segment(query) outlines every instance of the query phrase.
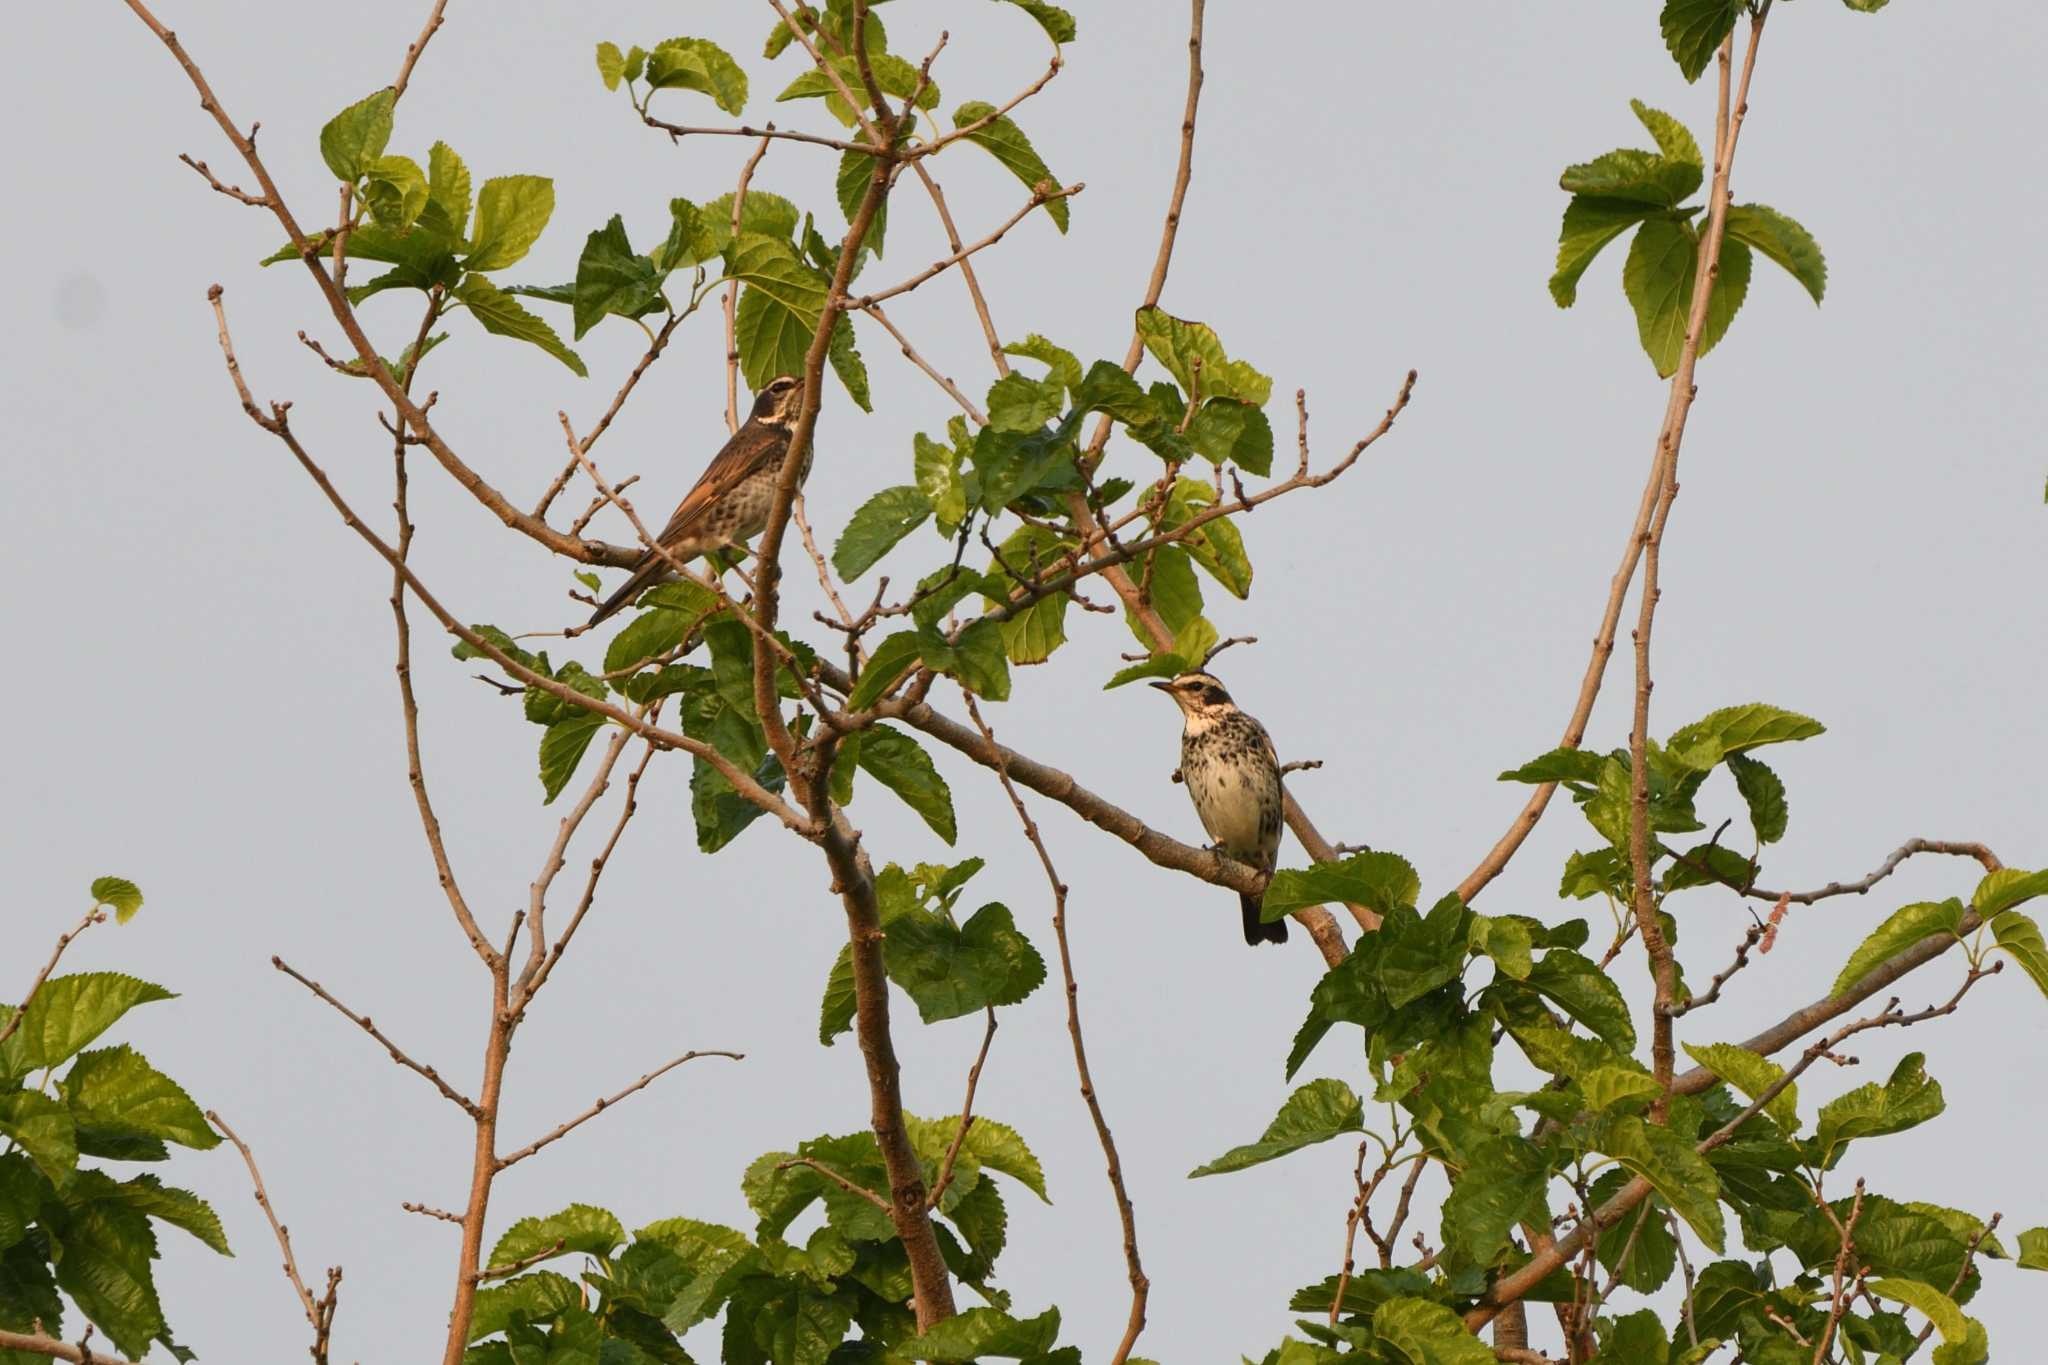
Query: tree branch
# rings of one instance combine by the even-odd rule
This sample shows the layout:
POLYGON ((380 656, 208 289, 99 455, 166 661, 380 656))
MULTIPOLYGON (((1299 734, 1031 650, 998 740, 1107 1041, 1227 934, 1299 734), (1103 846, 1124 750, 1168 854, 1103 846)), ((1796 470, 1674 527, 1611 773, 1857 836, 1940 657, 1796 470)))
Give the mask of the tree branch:
POLYGON ((205 1116, 238 1150, 250 1175, 254 1196, 270 1225, 283 1257, 282 1268, 296 1294, 314 1337, 309 1353, 317 1365, 327 1365, 333 1317, 337 1306, 338 1287, 343 1274, 339 1267, 329 1268, 325 1294, 317 1300, 308 1289, 298 1269, 289 1239, 288 1229, 280 1223, 268 1196, 261 1173, 249 1147, 215 1111, 208 1110, 205 1116))
POLYGON ((31 984, 27 994, 13 1014, 0 1029, 0 1044, 4 1044, 18 1030, 29 1008, 72 941, 93 925, 104 922, 106 914, 97 902, 73 929, 60 936, 49 959, 31 984))
POLYGON ((598 1099, 591 1107, 522 1148, 497 1159, 496 1166, 501 1171, 529 1157, 648 1085, 662 1076, 688 1062, 701 1057, 719 1057, 737 1061, 744 1059, 744 1054, 725 1050, 692 1050, 666 1063, 610 1097, 598 1099))
POLYGON ((393 1061, 419 1075, 430 1083, 446 1098, 477 1120, 483 1116, 481 1107, 448 1084, 433 1067, 416 1062, 378 1029, 370 1018, 355 1013, 318 983, 299 972, 277 955, 270 958, 273 967, 295 980, 364 1031, 386 1050, 393 1061))

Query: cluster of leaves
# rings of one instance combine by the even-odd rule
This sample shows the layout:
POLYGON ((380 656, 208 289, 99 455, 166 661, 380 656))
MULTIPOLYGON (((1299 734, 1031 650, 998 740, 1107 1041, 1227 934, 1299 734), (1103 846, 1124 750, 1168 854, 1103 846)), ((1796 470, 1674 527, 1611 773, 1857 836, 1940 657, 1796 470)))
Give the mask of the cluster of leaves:
MULTIPOLYGON (((1622 1365, 1696 1365, 1725 1345, 1757 1365, 1805 1363, 1825 1319, 1849 1199, 1824 1202, 1823 1181, 1855 1141, 1906 1131, 1942 1113, 1943 1095, 1916 1052, 1884 1079, 1848 1091, 1803 1122, 1797 1086, 1786 1085, 1754 1114, 1744 1116, 1786 1074, 1778 1063, 1734 1043, 1690 1044, 1684 1050, 1719 1082, 1700 1095, 1672 1097, 1663 1122, 1648 1113, 1661 1088, 1635 1054, 1639 1039, 1619 987, 1582 950, 1588 924, 1475 914, 1453 893, 1419 912, 1421 882, 1408 862, 1388 852, 1371 851, 1276 874, 1265 898, 1269 920, 1310 904, 1343 900, 1372 907, 1385 921, 1317 984, 1286 1065, 1290 1079, 1334 1027, 1360 1028, 1375 1102, 1390 1106, 1392 1138, 1367 1128, 1364 1098, 1342 1079, 1314 1079, 1292 1093, 1264 1134, 1193 1171, 1199 1177, 1244 1169, 1344 1135, 1370 1135, 1389 1157, 1439 1161, 1453 1178, 1431 1269, 1367 1269, 1348 1277, 1335 1324, 1312 1322, 1267 1364, 1362 1359, 1397 1365, 1478 1365, 1492 1355, 1464 1329, 1459 1315, 1529 1257, 1513 1240, 1520 1227, 1550 1228, 1558 1192, 1582 1209, 1598 1208, 1637 1177, 1653 1192, 1596 1241, 1600 1272, 1634 1294, 1651 1295, 1670 1283, 1687 1233, 1715 1257, 1697 1275, 1689 1331, 1668 1330, 1652 1310, 1598 1318, 1601 1358, 1622 1365), (1497 1044, 1505 1038, 1548 1080, 1539 1090, 1503 1090, 1494 1080, 1497 1044), (1732 1211, 1751 1261, 1729 1257, 1726 1211, 1732 1211), (1492 970, 1483 986, 1465 979, 1480 960, 1492 970)), ((1941 1333, 1940 1365, 1976 1365, 1989 1357, 1983 1325, 1962 1312, 1980 1283, 1972 1257, 2011 1257, 1974 1214, 1871 1194, 1864 1198, 1852 1240, 1852 1263, 1884 1310, 1847 1313, 1839 1325, 1846 1359, 1883 1363, 1910 1355, 1914 1337, 1903 1310, 1916 1310, 1941 1333)), ((1693 802, 1714 769, 1729 769, 1761 847, 1784 837, 1788 807, 1782 780, 1750 751, 1822 733, 1816 720, 1755 703, 1719 710, 1649 747, 1652 828, 1661 835, 1702 829, 1693 802)), ((1931 935, 1983 931, 1965 946, 1974 968, 1992 951, 2009 954, 2048 995, 2048 962, 2038 927, 2018 906, 2048 891, 2048 874, 2006 870, 1984 877, 1970 900, 1910 906, 1890 918, 1852 955, 1835 988, 1847 991, 1880 962, 1931 935)), ((1556 750, 1502 776, 1507 780, 1563 783, 1606 846, 1570 857, 1560 896, 1629 899, 1628 755, 1556 750)), ((1662 907, 1668 894, 1704 885, 1750 886, 1758 864, 1711 843, 1678 853, 1652 840, 1657 914, 1674 946, 1678 924, 1662 907)), ((1327 1316, 1338 1294, 1336 1277, 1298 1292, 1290 1308, 1327 1316)), ((2018 1265, 2048 1270, 2048 1228, 2019 1238, 2018 1265)), ((1584 1289, 1559 1270, 1528 1297, 1570 1300, 1584 1289)))
MULTIPOLYGON (((1633 228, 1634 234, 1623 269, 1622 286, 1637 319, 1640 343, 1662 378, 1674 373, 1686 341, 1702 247, 1701 228, 1694 223, 1706 206, 1682 202, 1700 188, 1705 174, 1699 144, 1681 121, 1635 100, 1631 106, 1658 146, 1656 151, 1626 147, 1564 170, 1559 186, 1573 195, 1564 212, 1556 268, 1548 287, 1560 308, 1574 304, 1580 278, 1605 246, 1633 228)), ((1745 299, 1752 271, 1754 248, 1787 270, 1819 304, 1826 287, 1826 265, 1817 241, 1795 220, 1763 204, 1731 205, 1697 351, 1703 356, 1721 340, 1745 299)))
MULTIPOLYGON (((856 510, 834 548, 834 566, 849 580, 858 578, 928 520, 955 548, 952 562, 922 577, 910 613, 914 626, 881 639, 849 703, 859 709, 881 697, 914 665, 955 675, 983 696, 1006 697, 1008 663, 1040 664, 1065 642, 1071 591, 1046 585, 1068 570, 1080 540, 1065 511, 1065 498, 1080 493, 1099 518, 1142 487, 1138 518, 1125 537, 1147 539, 1180 531, 1217 502, 1225 467, 1262 477, 1270 474, 1274 435, 1263 409, 1271 394, 1270 378, 1226 353, 1212 328, 1150 308, 1140 309, 1136 325, 1148 351, 1173 379, 1143 386, 1119 365, 1102 359, 1084 369, 1074 353, 1035 333, 1004 351, 1045 365, 1042 378, 1014 371, 993 382, 986 395, 987 424, 975 431, 956 417, 941 440, 919 434, 913 442, 913 482, 882 489, 856 510), (1162 472, 1141 481, 1096 478, 1078 445, 1085 418, 1099 413, 1165 463, 1162 472), (966 569, 959 560, 977 523, 984 533, 1007 513, 1019 514, 1021 523, 993 548, 985 571, 966 569), (947 613, 977 595, 988 609, 961 627, 942 629, 947 613), (1218 485, 1180 474, 1197 456, 1214 468, 1218 485)), ((1248 596, 1254 574, 1241 534, 1229 517, 1213 517, 1179 539, 1141 552, 1130 563, 1156 610, 1176 634, 1175 648, 1114 676, 1109 685, 1179 672, 1203 657, 1219 636, 1205 615, 1197 566, 1235 598, 1248 596)), ((1153 640, 1131 619, 1132 634, 1149 649, 1153 640)))
MULTIPOLYGON (((122 1353, 138 1357, 158 1342, 184 1360, 192 1357, 172 1339, 153 1275, 159 1250, 153 1221, 181 1229, 221 1255, 231 1254, 220 1220, 202 1199, 146 1173, 128 1176, 80 1158, 120 1163, 165 1161, 169 1144, 208 1150, 222 1141, 184 1090, 128 1045, 90 1046, 137 1005, 175 998, 162 986, 111 971, 52 976, 34 995, 17 1024, 15 1008, 0 1006, 0 1032, 14 1025, 0 1052, 0 1225, 0 1328, 59 1336, 65 1332, 65 1298, 122 1353)), ((142 893, 124 878, 103 877, 90 887, 95 904, 125 922, 142 907, 142 893)), ((0 1365, 27 1365, 44 1357, 0 1350, 0 1365)))
MULTIPOLYGON (((874 1133, 817 1137, 789 1151, 766 1152, 748 1167, 741 1188, 758 1221, 752 1236, 733 1228, 681 1217, 658 1220, 628 1236, 613 1213, 583 1204, 513 1224, 490 1254, 493 1266, 533 1264, 562 1255, 588 1258, 579 1282, 553 1270, 533 1270, 479 1292, 468 1365, 511 1365, 533 1359, 556 1365, 688 1365, 681 1335, 721 1317, 720 1358, 728 1365, 856 1365, 1013 1359, 1032 1365, 1080 1365, 1078 1349, 1057 1347, 1059 1312, 1014 1317, 1009 1295, 991 1282, 1007 1237, 1008 1215, 998 1174, 1046 1200, 1041 1164, 1012 1128, 979 1115, 960 1140, 936 1208, 938 1242, 953 1274, 987 1301, 920 1335, 911 1309, 912 1279, 906 1254, 884 1207, 889 1185, 874 1133)), ((960 1130, 958 1118, 935 1120, 903 1115, 928 1187, 934 1188, 960 1130)))
MULTIPOLYGON (((323 158, 334 177, 353 188, 354 212, 342 243, 345 257, 390 265, 390 270, 347 291, 353 304, 393 289, 432 291, 443 296, 442 314, 466 310, 486 331, 535 344, 581 376, 588 374, 583 362, 546 322, 528 310, 490 276, 524 259, 547 226, 554 209, 554 185, 550 178, 532 175, 494 176, 472 195, 472 175, 460 156, 444 142, 433 143, 425 171, 412 158, 385 153, 393 131, 395 93, 387 87, 346 108, 323 127, 319 141, 323 158)), ((401 382, 414 364, 445 336, 436 334, 415 354, 411 347, 386 365, 401 382)), ((304 250, 314 258, 332 253, 336 229, 309 236, 304 250)), ((300 259, 301 251, 289 243, 265 259, 265 264, 300 259)), ((368 375, 360 364, 350 364, 351 372, 368 375)))

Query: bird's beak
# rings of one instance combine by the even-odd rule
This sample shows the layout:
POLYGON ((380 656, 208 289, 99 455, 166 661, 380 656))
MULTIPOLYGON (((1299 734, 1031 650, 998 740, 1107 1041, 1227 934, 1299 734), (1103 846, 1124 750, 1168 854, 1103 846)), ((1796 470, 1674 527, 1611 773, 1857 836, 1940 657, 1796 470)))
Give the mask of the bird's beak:
POLYGON ((1153 680, 1148 683, 1149 687, 1171 694, 1174 692, 1174 687, 1171 681, 1157 680, 1153 680))

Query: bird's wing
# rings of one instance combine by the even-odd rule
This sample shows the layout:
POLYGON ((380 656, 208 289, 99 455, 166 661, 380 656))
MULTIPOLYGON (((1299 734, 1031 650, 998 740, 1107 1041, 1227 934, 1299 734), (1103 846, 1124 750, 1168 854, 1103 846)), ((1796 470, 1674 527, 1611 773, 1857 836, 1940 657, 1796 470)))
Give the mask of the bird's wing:
MULTIPOLYGON (((666 546, 684 538, 710 507, 753 474, 767 466, 778 466, 787 448, 787 431, 773 427, 749 423, 736 432, 716 455, 681 501, 656 540, 666 546)), ((642 566, 661 559, 652 549, 641 560, 642 566)))

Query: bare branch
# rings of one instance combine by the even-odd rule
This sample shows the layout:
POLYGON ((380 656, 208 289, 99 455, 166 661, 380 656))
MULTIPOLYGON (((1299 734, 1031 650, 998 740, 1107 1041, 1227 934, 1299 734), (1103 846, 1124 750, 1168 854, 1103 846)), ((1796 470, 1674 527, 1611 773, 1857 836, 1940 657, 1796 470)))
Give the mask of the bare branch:
MULTIPOLYGON (((84 1344, 73 1344, 44 1335, 39 1332, 25 1333, 0 1328, 0 1350, 24 1352, 83 1365, 134 1365, 125 1359, 92 1350, 84 1344)), ((87 1337, 92 1334, 88 1326, 87 1337)))
POLYGON ((4 1044, 18 1030, 28 1010, 71 942, 91 926, 104 922, 107 913, 96 903, 72 929, 60 936, 50 957, 31 984, 27 993, 13 1014, 0 1029, 0 1044, 4 1044))
MULTIPOLYGON (((727 285, 724 297, 724 339, 727 395, 726 418, 729 433, 737 432, 740 420, 738 405, 738 380, 739 354, 736 338, 736 304, 739 282, 736 278, 727 285)), ((760 144, 744 164, 734 193, 729 227, 735 240, 739 235, 743 209, 751 180, 758 166, 769 150, 771 139, 765 134, 760 144)))
MULTIPOLYGON (((1142 1267, 1137 1241, 1134 1210, 1126 1189, 1119 1151, 1104 1114, 1089 1068, 1078 1003, 1079 990, 1066 929, 1067 886, 1058 875, 1038 826, 1017 791, 1003 757, 1006 753, 981 715, 971 693, 962 688, 963 698, 983 741, 997 757, 993 767, 1046 876, 1053 898, 1053 924, 1066 991, 1068 1027, 1080 1090, 1104 1154, 1109 1182, 1122 1228, 1124 1253, 1132 1296, 1125 1333, 1112 1357, 1112 1365, 1124 1365, 1145 1325, 1150 1283, 1142 1267)), ((956 1150, 966 1131, 967 1111, 963 1110, 963 1124, 954 1144, 956 1150)), ((988 1036, 984 1038, 983 1056, 996 1023, 991 1009, 988 1036)), ((970 1078, 969 1107, 973 1101, 970 1078)))
POLYGON ((952 255, 939 261, 896 285, 850 300, 850 306, 862 309, 909 292, 956 265, 964 266, 969 257, 1000 242, 1010 229, 1043 204, 1077 195, 1086 189, 1084 181, 1062 189, 1048 190, 1043 184, 1035 190, 1026 204, 989 235, 964 247, 956 244, 952 255))
POLYGON ((973 1104, 976 1091, 998 1024, 994 1006, 987 1006, 986 1011, 986 1027, 978 1053, 968 1073, 965 1098, 956 1132, 943 1157, 932 1189, 928 1197, 928 1207, 937 1208, 946 1190, 951 1185, 958 1154, 974 1121, 973 1104))
POLYGON ((273 967, 297 981, 368 1034, 386 1050, 393 1061, 423 1077, 445 1097, 475 1119, 484 1116, 478 1104, 458 1092, 443 1079, 435 1068, 421 1064, 410 1057, 376 1027, 371 1018, 355 1013, 318 983, 303 975, 276 955, 271 960, 273 967))
POLYGON ((429 42, 444 22, 443 14, 448 0, 435 0, 430 14, 418 38, 408 46, 398 75, 393 85, 394 103, 406 93, 414 68, 429 42))
POLYGON ((597 1100, 591 1107, 524 1147, 497 1159, 497 1169, 502 1170, 534 1154, 626 1098, 644 1088, 660 1077, 688 1062, 701 1057, 719 1057, 737 1061, 743 1060, 744 1054, 722 1050, 693 1050, 666 1063, 614 1095, 597 1100))
POLYGON ((279 1221, 250 1148, 216 1112, 210 1110, 204 1115, 238 1150, 250 1175, 254 1196, 270 1225, 283 1257, 282 1268, 298 1298, 305 1316, 315 1335, 309 1352, 317 1365, 326 1365, 333 1321, 342 1273, 339 1267, 329 1268, 325 1293, 318 1299, 309 1291, 298 1269, 289 1239, 288 1229, 279 1221))
POLYGON ((460 1215, 412 1201, 404 1201, 400 1206, 405 1211, 458 1225, 464 1222, 460 1215))

